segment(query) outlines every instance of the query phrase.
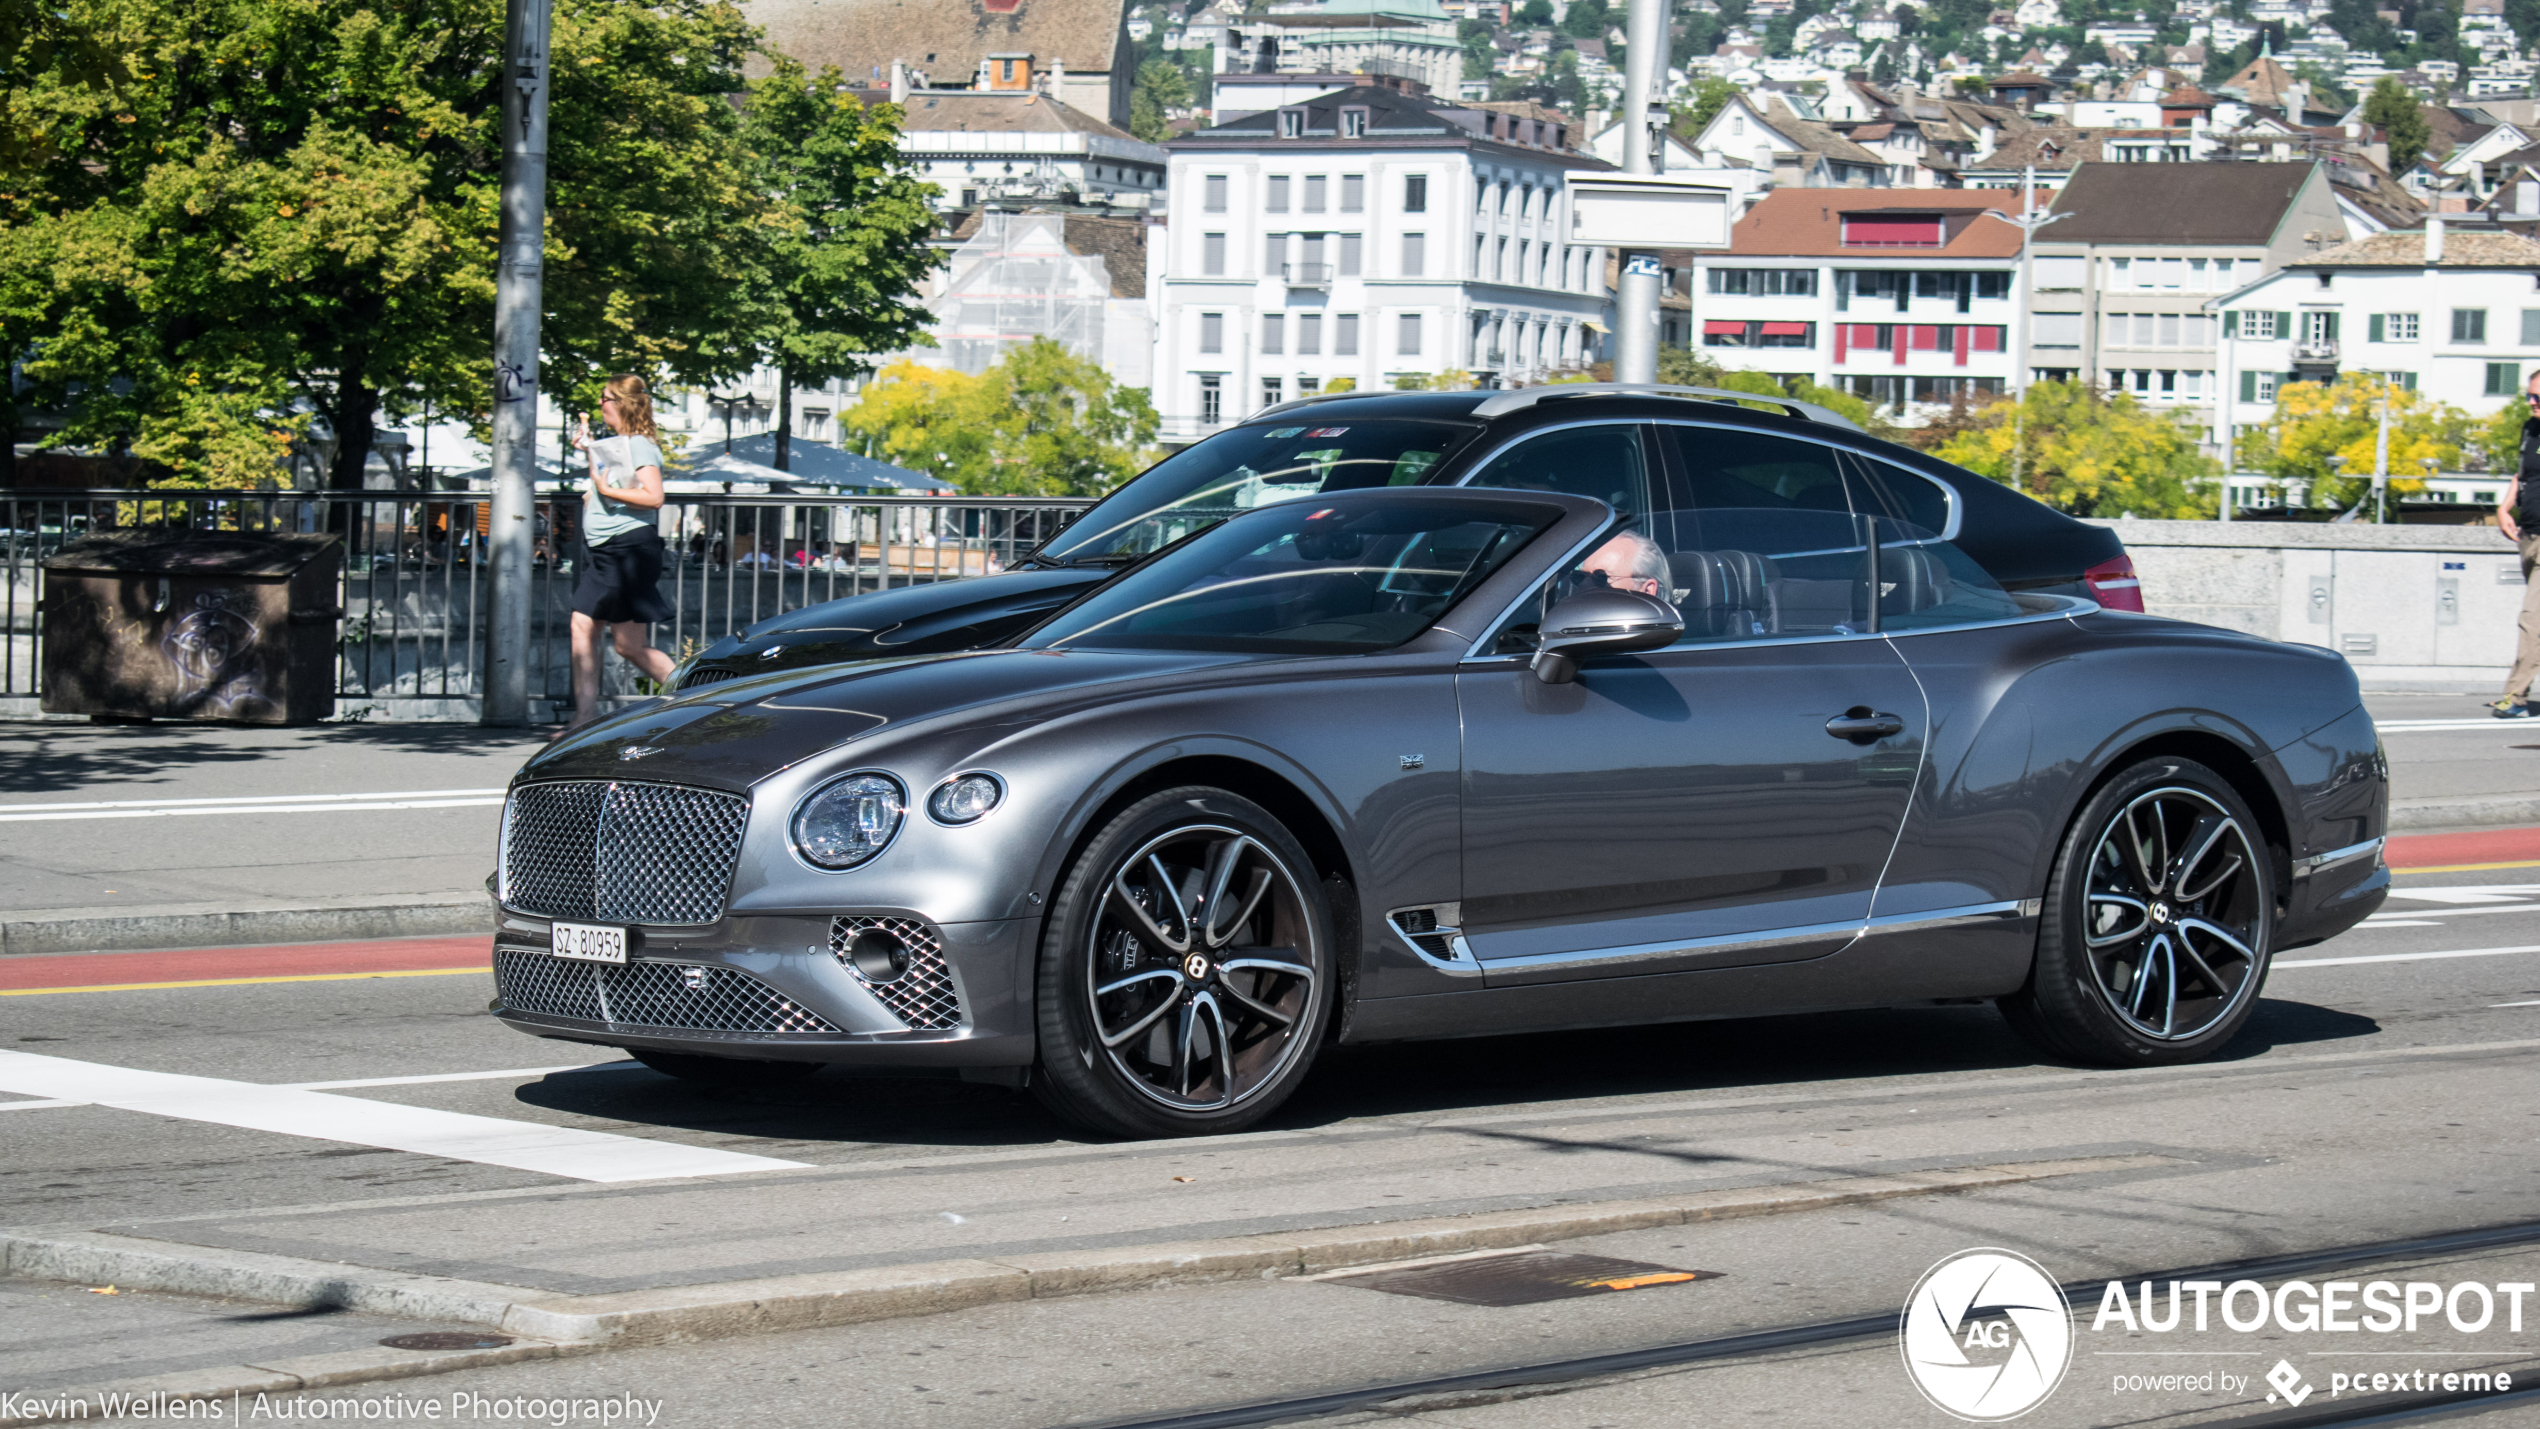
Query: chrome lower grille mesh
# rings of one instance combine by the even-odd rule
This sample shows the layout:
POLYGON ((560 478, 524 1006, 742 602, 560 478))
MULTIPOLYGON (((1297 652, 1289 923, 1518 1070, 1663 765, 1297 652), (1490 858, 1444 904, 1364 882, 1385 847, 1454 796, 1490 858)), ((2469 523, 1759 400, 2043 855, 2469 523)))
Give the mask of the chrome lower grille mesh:
POLYGON ((504 901, 514 909, 550 917, 661 925, 706 924, 720 917, 746 826, 749 804, 745 797, 676 785, 611 781, 578 781, 524 786, 513 791, 507 802, 503 843, 504 901))
POLYGON ((748 973, 725 967, 641 961, 620 965, 583 962, 527 950, 497 948, 494 957, 499 996, 505 1010, 658 1030, 739 1033, 836 1033, 839 1029, 748 973))
POLYGON ((833 956, 907 1026, 917 1030, 942 1030, 957 1026, 962 1018, 958 993, 936 929, 913 919, 843 915, 834 919, 828 944, 833 956), (855 936, 868 929, 878 929, 897 939, 906 952, 905 969, 888 981, 876 981, 865 973, 848 954, 855 936))

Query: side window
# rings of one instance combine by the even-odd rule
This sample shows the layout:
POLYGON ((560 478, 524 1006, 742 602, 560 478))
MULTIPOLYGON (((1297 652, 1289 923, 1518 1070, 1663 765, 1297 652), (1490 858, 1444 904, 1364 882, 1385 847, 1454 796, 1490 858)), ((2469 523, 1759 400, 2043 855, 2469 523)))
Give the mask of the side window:
POLYGON ((1650 510, 1650 485, 1639 423, 1614 423, 1558 430, 1529 438, 1488 461, 1462 484, 1475 486, 1556 492, 1604 499, 1626 517, 1635 517, 1650 510))
POLYGON ((1684 616, 1687 642, 1854 635, 1871 629, 1868 587, 1869 522, 1840 455, 1832 447, 1742 428, 1664 424, 1661 431, 1688 484, 1689 503, 1653 522, 1646 534, 1664 556, 1671 586, 1669 597, 1684 616))
POLYGON ((1884 512, 1930 532, 1937 533, 1948 530, 1949 496, 1936 480, 1904 468, 1857 455, 1852 458, 1866 475, 1866 485, 1871 496, 1866 505, 1884 508, 1884 512))

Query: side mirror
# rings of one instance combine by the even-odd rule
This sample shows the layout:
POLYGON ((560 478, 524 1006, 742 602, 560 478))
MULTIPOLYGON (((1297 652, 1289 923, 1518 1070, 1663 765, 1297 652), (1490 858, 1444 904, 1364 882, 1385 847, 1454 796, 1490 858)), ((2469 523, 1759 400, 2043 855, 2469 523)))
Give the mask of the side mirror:
POLYGON ((1584 590, 1560 602, 1542 619, 1538 648, 1530 669, 1545 684, 1567 683, 1576 678, 1576 661, 1584 656, 1638 652, 1663 648, 1680 640, 1685 632, 1682 617, 1674 607, 1652 595, 1609 589, 1584 590))

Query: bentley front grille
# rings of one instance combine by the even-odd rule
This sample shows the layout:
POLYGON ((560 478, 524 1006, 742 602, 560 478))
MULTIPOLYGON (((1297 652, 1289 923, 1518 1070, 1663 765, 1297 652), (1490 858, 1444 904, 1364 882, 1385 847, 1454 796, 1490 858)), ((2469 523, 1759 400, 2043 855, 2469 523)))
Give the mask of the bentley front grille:
POLYGON ((568 960, 532 950, 497 948, 494 969, 504 1010, 654 1030, 732 1033, 836 1033, 839 1029, 746 972, 724 967, 641 960, 621 965, 568 960))
POLYGON ((675 785, 610 781, 579 781, 525 786, 513 791, 507 803, 502 847, 504 903, 513 909, 555 918, 658 925, 708 924, 720 918, 746 826, 749 802, 741 796, 675 785))
POLYGON ((961 1021, 959 998, 938 932, 923 922, 903 918, 844 916, 834 918, 828 945, 834 957, 908 1027, 918 1030, 945 1030, 961 1021))

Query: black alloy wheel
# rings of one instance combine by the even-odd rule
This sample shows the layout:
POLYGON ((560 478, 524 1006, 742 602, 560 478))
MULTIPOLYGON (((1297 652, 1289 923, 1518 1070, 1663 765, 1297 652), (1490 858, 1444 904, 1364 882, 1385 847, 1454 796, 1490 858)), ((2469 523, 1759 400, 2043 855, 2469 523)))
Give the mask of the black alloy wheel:
POLYGON ((2129 767, 2094 794, 2068 833, 2049 883, 2036 963, 2029 986, 2002 1004, 2007 1015, 2028 1037, 2060 1055, 2115 1065, 2182 1063, 2204 1059, 2225 1044, 2250 1015, 2266 976, 2275 912, 2269 851, 2243 798, 2215 772, 2191 761, 2163 756, 2129 767))
POLYGON ((1094 837, 1063 884, 1044 935, 1039 987, 1042 1071, 1033 1084, 1045 1103, 1074 1122, 1111 1135, 1146 1137, 1228 1132, 1259 1120, 1292 1093, 1313 1059, 1333 996, 1331 913, 1306 851, 1267 810, 1226 791, 1194 787, 1165 791, 1131 805, 1094 837))

